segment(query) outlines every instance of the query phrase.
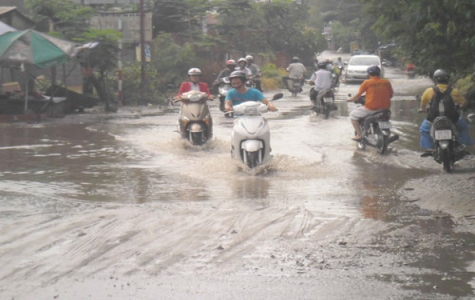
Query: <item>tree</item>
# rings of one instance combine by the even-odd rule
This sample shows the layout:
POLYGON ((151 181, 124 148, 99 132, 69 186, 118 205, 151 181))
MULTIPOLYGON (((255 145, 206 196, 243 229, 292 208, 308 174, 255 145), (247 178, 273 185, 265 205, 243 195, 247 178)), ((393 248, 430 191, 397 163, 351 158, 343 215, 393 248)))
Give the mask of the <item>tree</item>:
POLYGON ((395 40, 404 58, 413 62, 421 72, 429 74, 436 69, 443 68, 448 70, 460 77, 474 72, 473 65, 466 62, 472 62, 475 58, 474 48, 475 44, 475 20, 474 16, 475 2, 470 0, 407 0, 398 2, 386 0, 364 0, 366 14, 379 16, 373 28, 377 34, 389 40, 395 40))
POLYGON ((71 1, 59 0, 27 0, 25 5, 32 11, 32 18, 37 22, 40 29, 51 32, 56 31, 64 38, 72 40, 89 28, 88 22, 94 14, 94 10, 89 7, 77 4, 71 1))
POLYGON ((78 59, 82 67, 86 70, 95 70, 97 74, 93 72, 87 72, 85 76, 88 76, 97 92, 100 99, 104 100, 106 111, 116 111, 117 107, 113 100, 108 88, 106 79, 109 72, 116 70, 117 60, 119 49, 117 45, 120 35, 119 33, 112 29, 101 30, 91 29, 83 34, 83 41, 97 41, 97 47, 83 49, 78 55, 78 59))

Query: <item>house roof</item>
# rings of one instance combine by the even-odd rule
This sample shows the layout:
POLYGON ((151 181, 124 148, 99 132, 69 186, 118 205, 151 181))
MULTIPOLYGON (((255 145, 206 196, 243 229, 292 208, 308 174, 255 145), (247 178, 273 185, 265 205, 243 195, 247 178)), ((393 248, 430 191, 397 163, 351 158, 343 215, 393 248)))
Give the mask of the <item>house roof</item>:
POLYGON ((17 7, 13 6, 0 6, 0 15, 7 13, 14 10, 17 10, 17 7))
MULTIPOLYGON (((31 19, 19 11, 17 7, 15 6, 0 6, 0 18, 4 15, 11 13, 15 15, 18 18, 22 19, 28 23, 32 26, 36 23, 31 19)), ((7 24, 10 25, 12 24, 7 24)))

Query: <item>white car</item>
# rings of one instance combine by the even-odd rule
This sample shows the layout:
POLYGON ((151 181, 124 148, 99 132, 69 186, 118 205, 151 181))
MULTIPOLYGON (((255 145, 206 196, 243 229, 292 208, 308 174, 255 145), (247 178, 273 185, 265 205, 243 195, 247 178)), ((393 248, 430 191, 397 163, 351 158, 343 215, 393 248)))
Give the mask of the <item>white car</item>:
POLYGON ((381 63, 380 57, 376 55, 353 55, 350 59, 346 67, 345 78, 346 82, 357 81, 363 81, 367 79, 367 68, 372 65, 376 65, 380 67, 381 71, 380 77, 384 77, 384 70, 381 63))

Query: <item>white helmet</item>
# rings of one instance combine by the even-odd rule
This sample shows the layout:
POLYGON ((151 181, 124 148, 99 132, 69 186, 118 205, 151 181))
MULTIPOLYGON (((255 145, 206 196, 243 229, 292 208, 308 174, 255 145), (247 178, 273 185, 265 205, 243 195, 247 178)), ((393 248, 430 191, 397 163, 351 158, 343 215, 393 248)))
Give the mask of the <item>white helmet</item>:
POLYGON ((244 58, 240 58, 238 61, 238 63, 245 62, 247 65, 247 60, 244 58))
POLYGON ((253 61, 254 60, 253 56, 249 55, 248 54, 245 58, 247 61, 252 60, 253 61))
POLYGON ((191 68, 190 70, 189 68, 188 75, 201 75, 202 73, 200 69, 196 68, 191 68))

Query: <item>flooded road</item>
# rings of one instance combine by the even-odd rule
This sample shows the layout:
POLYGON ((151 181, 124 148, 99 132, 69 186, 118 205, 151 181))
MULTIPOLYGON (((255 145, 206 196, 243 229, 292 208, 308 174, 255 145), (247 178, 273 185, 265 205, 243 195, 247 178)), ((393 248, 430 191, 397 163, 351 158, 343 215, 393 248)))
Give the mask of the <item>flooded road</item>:
MULTIPOLYGON (((178 107, 170 107, 155 116, 136 114, 91 122, 61 120, 39 124, 1 124, 0 155, 0 210, 2 235, 0 239, 1 299, 350 299, 473 299, 473 252, 475 241, 473 234, 453 231, 454 222, 447 214, 421 209, 398 193, 407 180, 441 173, 441 166, 418 156, 418 126, 424 117, 416 113, 418 105, 413 95, 431 84, 427 79, 406 80, 397 70, 387 69, 386 76, 392 81, 396 94, 392 106, 394 131, 402 137, 391 145, 387 155, 381 156, 373 149, 358 151, 350 139, 353 135, 348 114, 354 106, 346 103, 346 94, 358 92, 358 85, 341 84, 337 96, 338 109, 326 120, 310 113, 307 88, 297 97, 286 96, 274 104, 280 111, 266 114, 271 128, 272 161, 266 173, 253 174, 243 171, 232 161, 229 152, 232 121, 221 114, 216 103, 211 103, 215 138, 203 147, 193 147, 178 138, 177 127, 178 107)), ((473 172, 469 167, 459 166, 462 171, 473 172)))

